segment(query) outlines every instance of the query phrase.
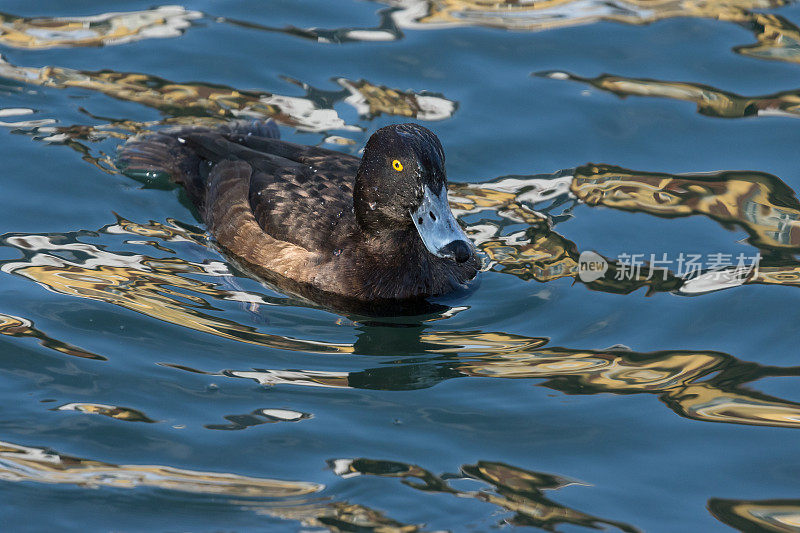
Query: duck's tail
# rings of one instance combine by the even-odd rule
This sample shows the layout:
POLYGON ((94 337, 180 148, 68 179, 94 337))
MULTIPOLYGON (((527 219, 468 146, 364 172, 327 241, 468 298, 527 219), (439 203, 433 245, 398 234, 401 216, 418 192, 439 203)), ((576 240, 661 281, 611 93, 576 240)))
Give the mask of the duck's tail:
POLYGON ((203 163, 205 158, 189 143, 185 141, 184 136, 206 133, 228 136, 249 135, 272 138, 280 138, 279 130, 272 119, 266 121, 254 120, 237 120, 216 127, 190 126, 183 126, 137 135, 120 147, 115 163, 119 171, 136 179, 149 181, 168 179, 183 186, 187 191, 191 200, 198 206, 203 200, 205 179, 208 169, 203 163))

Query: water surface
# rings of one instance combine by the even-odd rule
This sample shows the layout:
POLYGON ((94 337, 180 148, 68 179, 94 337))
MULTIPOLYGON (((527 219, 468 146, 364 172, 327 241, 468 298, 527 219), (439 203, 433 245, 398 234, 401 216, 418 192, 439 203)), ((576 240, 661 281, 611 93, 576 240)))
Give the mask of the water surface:
POLYGON ((577 532, 594 528, 621 531, 793 531, 800 526, 796 432, 800 430, 797 351, 800 225, 797 118, 800 114, 800 9, 781 0, 666 2, 492 2, 457 0, 194 2, 148 9, 133 1, 75 3, 5 1, 0 16, 0 155, 6 206, 0 215, 0 369, 0 481, 4 490, 3 522, 9 530, 300 531, 485 531, 501 526, 577 532), (445 146, 453 209, 483 254, 486 267, 474 292, 440 299, 441 311, 410 317, 366 317, 308 304, 257 283, 218 253, 179 192, 162 179, 130 179, 114 168, 115 149, 132 134, 172 124, 218 124, 236 117, 278 120, 284 139, 357 153, 373 131, 392 122, 417 121, 436 131, 445 146), (581 276, 581 253, 607 265, 599 279, 581 276))

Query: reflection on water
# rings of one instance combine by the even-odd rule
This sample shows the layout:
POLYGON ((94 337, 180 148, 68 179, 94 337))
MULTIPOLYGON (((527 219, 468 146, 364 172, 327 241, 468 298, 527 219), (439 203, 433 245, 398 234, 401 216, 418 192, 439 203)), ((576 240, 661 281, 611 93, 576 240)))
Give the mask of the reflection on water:
POLYGON ((4 481, 28 481, 41 483, 72 484, 85 487, 106 487, 125 488, 148 487, 204 494, 262 498, 282 498, 302 496, 321 491, 325 487, 317 483, 285 481, 249 477, 226 473, 203 472, 156 465, 120 465, 66 455, 44 448, 23 446, 6 442, 0 442, 0 478, 4 481))
POLYGON ((139 410, 123 407, 109 405, 90 403, 68 403, 53 409, 55 411, 75 411, 90 414, 96 414, 125 421, 135 422, 156 423, 139 410))
MULTIPOLYGON (((489 259, 488 268, 527 280, 546 282, 567 277, 579 280, 579 247, 552 230, 556 224, 569 220, 577 203, 643 212, 665 217, 704 214, 727 226, 736 224, 750 233, 750 243, 769 253, 760 273, 745 277, 730 275, 719 281, 704 279, 685 281, 673 273, 654 277, 645 272, 629 277, 618 275, 623 266, 610 259, 606 276, 585 284, 590 289, 625 295, 646 286, 649 294, 664 292, 694 295, 748 283, 798 285, 798 265, 785 254, 796 251, 800 243, 795 226, 800 216, 800 207, 792 191, 778 177, 756 172, 725 172, 712 175, 673 175, 633 171, 605 165, 589 165, 547 176, 505 176, 483 184, 452 184, 451 190, 454 213, 466 223, 469 234, 489 259)), ((0 76, 23 82, 60 88, 81 87, 158 109, 171 116, 154 124, 94 117, 109 122, 95 126, 56 127, 40 121, 24 121, 12 124, 41 140, 64 143, 79 151, 83 158, 109 173, 115 170, 107 154, 94 155, 84 142, 115 138, 123 139, 157 124, 194 123, 217 124, 236 116, 271 117, 304 131, 356 128, 345 124, 333 108, 338 101, 352 105, 363 120, 386 114, 426 120, 439 120, 451 116, 458 106, 440 95, 399 91, 360 80, 335 79, 341 90, 325 91, 288 78, 306 92, 305 97, 291 97, 201 83, 180 84, 149 75, 108 71, 89 72, 56 67, 34 68, 19 67, 0 62, 0 76)), ((721 116, 741 116, 754 112, 795 113, 797 92, 746 99, 700 86, 664 83, 602 76, 593 80, 572 77, 621 94, 660 94, 693 100, 721 116)), ((329 142, 349 144, 353 140, 329 135, 329 142)), ((549 73, 550 77, 570 77, 567 73, 549 73)), ((512 11, 520 6, 505 6, 512 11)))
POLYGON ((749 243, 761 249, 791 253, 800 249, 800 205, 791 188, 778 178, 769 174, 751 171, 728 171, 710 174, 680 175, 634 171, 609 165, 587 165, 577 169, 570 191, 589 206, 601 206, 624 210, 642 212, 666 218, 702 215, 712 218, 726 227, 737 226, 749 233, 749 243))
MULTIPOLYGON (((96 116, 82 108, 78 109, 93 120, 104 123, 92 125, 55 126, 55 119, 44 119, 0 122, 0 126, 12 128, 15 133, 24 133, 44 142, 63 144, 77 151, 83 159, 106 173, 116 173, 112 157, 101 151, 97 155, 85 141, 94 143, 108 139, 125 140, 136 134, 157 126, 170 125, 193 125, 216 126, 234 118, 272 119, 301 131, 312 132, 327 132, 331 130, 359 131, 363 127, 345 123, 334 108, 340 102, 352 106, 362 120, 370 120, 383 114, 425 121, 435 121, 450 118, 459 105, 440 94, 424 91, 416 92, 398 90, 364 80, 351 80, 341 77, 333 78, 338 90, 323 90, 284 76, 284 81, 303 88, 304 96, 285 96, 264 91, 246 90, 199 82, 177 83, 147 74, 117 72, 109 70, 83 71, 58 67, 29 68, 11 65, 0 56, 0 77, 22 83, 62 89, 77 88, 96 91, 121 100, 135 102, 158 110, 166 115, 162 120, 145 122, 96 116)), ((355 140, 337 135, 326 135, 324 142, 337 145, 354 145, 355 140)), ((8 115, 34 113, 32 109, 14 109, 8 115)))
MULTIPOLYGON (((476 245, 490 259, 487 268, 526 280, 548 282, 563 278, 572 278, 579 282, 584 283, 578 276, 580 252, 575 244, 552 229, 557 223, 569 220, 574 206, 579 201, 570 190, 574 181, 574 169, 546 176, 523 176, 501 177, 489 182, 474 184, 450 183, 450 199, 454 214, 465 224, 467 233, 476 245), (520 224, 526 225, 525 229, 517 229, 520 224)), ((648 293, 674 291, 684 283, 671 273, 648 278, 646 269, 629 276, 617 278, 616 273, 619 267, 616 261, 608 260, 609 268, 606 276, 584 284, 592 290, 626 295, 643 287, 648 287, 648 293)))
POLYGON ((427 493, 443 493, 464 498, 471 498, 495 505, 506 511, 514 513, 511 517, 502 520, 498 525, 506 524, 537 527, 550 531, 555 531, 555 527, 562 524, 569 524, 592 529, 605 529, 612 527, 619 531, 634 532, 639 530, 630 525, 593 516, 557 503, 546 497, 544 491, 557 490, 566 486, 580 483, 552 475, 527 470, 497 462, 480 461, 473 465, 462 465, 459 474, 447 474, 439 476, 416 465, 387 461, 360 458, 356 459, 336 459, 329 462, 336 474, 346 478, 363 475, 400 478, 405 485, 427 493), (489 485, 492 490, 465 491, 452 487, 451 480, 469 479, 489 485))
MULTIPOLYGON (((800 206, 792 190, 780 179, 770 174, 746 171, 730 171, 713 174, 681 175, 633 171, 610 165, 588 165, 549 176, 528 176, 502 177, 490 182, 475 184, 451 184, 451 202, 455 215, 466 223, 467 233, 490 260, 488 268, 527 280, 547 282, 563 278, 572 278, 597 291, 626 294, 647 286, 648 295, 659 292, 694 295, 745 284, 800 285, 800 266, 792 256, 798 250, 797 221, 800 217, 800 206), (694 215, 705 215, 727 227, 738 226, 748 231, 750 243, 760 249, 766 258, 744 276, 722 276, 719 270, 702 274, 693 279, 684 279, 669 271, 653 276, 646 261, 638 271, 625 273, 623 264, 606 258, 608 270, 602 278, 585 283, 579 277, 579 246, 553 230, 553 226, 572 217, 574 204, 579 202, 590 207, 600 206, 670 218, 694 215)), ((736 265, 731 263, 728 269, 735 273, 736 265)))
MULTIPOLYGON (((229 87, 198 82, 179 83, 146 74, 110 71, 84 71, 58 67, 35 68, 14 66, 6 61, 0 61, 0 77, 24 83, 57 88, 78 88, 95 91, 126 101, 136 102, 175 117, 187 116, 226 119, 237 117, 271 118, 302 131, 319 132, 335 129, 358 130, 356 126, 347 125, 332 107, 340 101, 353 106, 363 119, 370 119, 383 113, 422 120, 440 120, 450 117, 456 109, 456 103, 434 93, 401 91, 373 84, 365 80, 333 79, 342 88, 337 91, 322 91, 293 80, 287 80, 305 88, 307 95, 299 97, 280 95, 263 91, 241 90, 229 87)), ((67 131, 54 131, 63 136, 67 131)))
POLYGON ((741 531, 757 531, 787 533, 797 532, 800 527, 800 500, 756 500, 752 501, 742 500, 732 500, 712 498, 708 503, 708 507, 713 516, 728 525, 741 531))
POLYGON ((562 71, 542 71, 534 75, 559 80, 570 80, 588 84, 598 89, 616 94, 621 97, 631 96, 660 97, 695 102, 700 114, 723 118, 737 118, 753 116, 777 116, 800 117, 800 89, 780 92, 762 96, 748 97, 717 89, 707 85, 691 83, 662 81, 652 79, 623 77, 604 74, 594 78, 586 78, 562 71))
POLYGON ((329 502, 307 503, 300 505, 285 506, 265 505, 255 505, 251 502, 237 502, 244 508, 262 515, 266 515, 299 522, 307 527, 323 528, 336 533, 354 532, 375 533, 413 533, 425 530, 419 525, 405 524, 390 518, 380 511, 346 501, 333 501, 329 502))
POLYGON ((79 348, 53 338, 36 328, 31 320, 11 315, 0 313, 0 334, 16 337, 36 338, 42 346, 67 355, 89 359, 105 361, 106 357, 79 348))
MULTIPOLYGON (((401 391, 426 388, 454 378, 523 379, 565 394, 653 394, 677 415, 696 421, 787 428, 800 428, 800 403, 752 390, 752 384, 768 377, 800 377, 800 367, 779 368, 743 361, 722 352, 673 350, 644 353, 618 348, 600 350, 549 346, 548 338, 483 331, 435 331, 428 324, 403 328, 403 340, 391 362, 351 371, 286 368, 244 368, 206 371, 193 369, 184 361, 166 366, 181 370, 256 381, 262 384, 401 391)), ((776 177, 757 173, 725 173, 709 176, 656 175, 595 166, 549 176, 506 176, 483 184, 452 184, 454 211, 492 261, 493 270, 540 281, 575 275, 577 246, 554 232, 554 225, 568 222, 576 202, 671 216, 702 214, 720 222, 748 228, 753 243, 768 249, 794 251, 796 243, 773 232, 775 212, 799 212, 792 191, 776 177)), ((7 233, 1 243, 22 256, 1 262, 0 270, 28 279, 55 293, 110 303, 173 324, 233 340, 306 353, 348 353, 370 355, 378 352, 368 324, 356 324, 361 333, 354 343, 334 343, 277 336, 223 317, 212 302, 225 300, 260 305, 293 305, 287 300, 232 288, 219 281, 235 278, 225 264, 214 260, 190 261, 175 254, 179 247, 194 247, 208 258, 207 239, 201 230, 174 221, 139 223, 118 216, 114 222, 96 232, 35 234, 7 233), (130 247, 146 247, 148 254, 129 252, 130 247), (89 239, 102 239, 103 245, 87 243, 89 239)), ((437 475, 414 465, 357 459, 332 462, 339 475, 363 474, 398 477, 411 488, 484 501, 512 514, 504 522, 550 529, 567 524, 590 528, 606 527, 635 532, 635 527, 558 504, 545 495, 567 483, 560 478, 486 460, 462 467, 459 475, 437 475), (490 488, 466 491, 453 481, 471 479, 490 488)), ((223 495, 278 498, 295 497, 323 490, 321 485, 305 482, 287 482, 174 469, 166 466, 116 465, 54 454, 41 449, 7 444, 0 448, 0 476, 4 479, 98 486, 144 486, 223 495)), ((422 526, 400 523, 379 511, 345 500, 321 500, 268 503, 245 501, 232 502, 250 511, 332 530, 417 531, 422 526)), ((711 500, 708 507, 724 523, 773 524, 790 523, 794 509, 766 502, 726 504, 711 500)), ((204 427, 216 431, 240 431, 262 424, 306 423, 312 414, 276 406, 246 413, 234 412, 204 427)), ((0 333, 37 339, 44 347, 85 358, 93 355, 50 338, 23 319, 4 314, 0 333)), ((145 413, 113 405, 70 403, 57 408, 139 422, 153 422, 145 413)), ((633 290, 637 284, 599 280, 586 285, 595 290, 633 290)), ((638 281, 654 290, 668 290, 650 280, 638 281)), ((780 284, 782 273, 761 269, 759 276, 774 275, 780 284)))
POLYGON ((259 425, 282 422, 296 422, 312 418, 313 414, 284 409, 271 409, 266 408, 254 410, 251 414, 235 415, 228 415, 224 417, 230 424, 213 424, 204 426, 208 429, 219 430, 240 430, 259 425))
POLYGON ((328 527, 333 531, 353 531, 355 527, 360 531, 418 531, 415 526, 407 526, 387 518, 377 511, 344 501, 326 501, 321 498, 309 499, 303 497, 323 491, 325 486, 318 483, 298 481, 287 481, 244 476, 227 473, 205 472, 155 465, 120 465, 66 455, 44 448, 23 446, 0 441, 0 480, 7 482, 32 482, 52 484, 67 484, 90 488, 109 487, 120 489, 132 489, 144 487, 208 495, 244 498, 249 500, 226 500, 231 504, 255 512, 285 519, 298 521, 307 526, 328 527))
MULTIPOLYGON (((668 351, 641 353, 617 349, 595 350, 547 347, 547 339, 488 332, 437 332, 420 329, 417 352, 434 356, 423 361, 401 361, 396 364, 352 372, 279 369, 234 369, 210 373, 231 377, 253 379, 264 385, 285 384, 328 387, 400 390, 428 387, 455 377, 485 377, 541 380, 544 386, 571 394, 657 394, 666 405, 682 416, 696 420, 782 427, 800 427, 800 404, 755 392, 744 385, 765 377, 800 375, 799 368, 774 368, 739 361, 727 354, 707 351, 668 351)), ((214 261, 192 262, 172 255, 162 258, 127 252, 114 252, 82 240, 99 234, 83 232, 66 234, 5 234, 2 243, 21 252, 22 259, 2 261, 1 271, 29 279, 56 293, 111 303, 169 323, 230 339, 286 350, 314 353, 373 353, 368 334, 351 344, 298 339, 267 333, 222 317, 208 299, 264 305, 287 305, 287 300, 225 287, 222 283, 196 280, 197 276, 219 280, 233 277, 225 264, 214 261)), ((173 222, 138 224, 120 217, 117 222, 102 229, 99 235, 133 237, 125 243, 163 250, 182 242, 202 247, 205 241, 201 233, 173 222)), ((24 319, 4 315, 3 334, 38 338, 43 346, 71 355, 104 359, 50 338, 24 319)), ((551 257, 576 264, 575 244, 558 244, 558 235, 549 230, 549 238, 535 238, 522 246, 551 252, 551 257)), ((231 424, 213 429, 236 429, 293 418, 281 417, 268 409, 248 414, 225 416, 231 424)), ((114 407, 70 403, 71 409, 124 418, 114 407)), ((615 287, 600 280, 586 285, 596 290, 611 290, 615 287)), ((472 193, 477 203, 490 197, 491 186, 483 194, 472 193)), ((462 190, 456 205, 463 207, 468 195, 462 190)), ((514 275, 526 276, 512 270, 522 266, 512 262, 509 266, 514 275)), ((186 370, 198 371, 181 365, 169 365, 186 370)), ((761 270, 759 277, 776 273, 761 270)), ((298 421, 306 414, 294 412, 298 421)))
MULTIPOLYGON (((308 527, 321 527, 334 531, 412 532, 421 530, 420 526, 402 523, 387 517, 379 511, 360 505, 327 497, 310 499, 304 497, 323 491, 326 487, 319 483, 277 480, 226 473, 206 472, 155 465, 120 465, 62 454, 46 448, 24 446, 0 441, 0 479, 7 482, 31 482, 53 484, 68 484, 86 488, 111 487, 120 489, 151 488, 191 493, 249 499, 226 501, 247 510, 283 519, 297 521, 308 527)), ((362 475, 402 478, 404 485, 423 491, 445 493, 490 503, 514 514, 502 522, 518 525, 534 526, 550 530, 560 524, 571 524, 591 528, 612 527, 625 532, 639 531, 630 525, 593 516, 557 503, 546 497, 544 492, 580 483, 553 475, 529 471, 503 463, 480 461, 474 465, 463 465, 459 474, 436 475, 417 466, 385 461, 340 459, 329 462, 336 474, 345 478, 362 475), (492 490, 467 491, 453 488, 452 480, 471 479, 488 485, 492 490)))
MULTIPOLYGON (((762 426, 800 428, 800 403, 767 395, 750 389, 747 384, 769 377, 800 377, 800 367, 772 367, 741 361, 723 352, 674 350, 645 353, 626 349, 588 350, 546 346, 548 339, 487 332, 437 332, 420 329, 417 350, 435 357, 394 360, 391 364, 351 372, 303 369, 257 369, 208 372, 176 364, 165 365, 181 370, 216 376, 250 379, 267 386, 282 385, 379 390, 411 390, 431 387, 450 379, 467 377, 540 380, 542 386, 568 394, 655 394, 678 415, 693 420, 762 426)), ((352 347, 355 354, 371 354, 370 336, 366 331, 352 347)))
MULTIPOLYGON (((230 339, 288 350, 318 353, 348 353, 352 349, 348 345, 302 340, 259 332, 255 327, 243 325, 211 314, 215 309, 205 298, 211 298, 261 305, 281 305, 284 299, 232 289, 221 288, 220 283, 196 280, 189 275, 226 279, 233 277, 225 264, 217 261, 193 262, 176 257, 161 258, 126 252, 111 252, 102 247, 82 242, 80 238, 98 235, 87 232, 60 234, 5 234, 0 239, 3 246, 14 248, 23 255, 22 259, 1 261, 0 270, 31 280, 56 293, 114 304, 163 321, 230 339)), ((118 222, 101 230, 101 234, 145 236, 165 238, 166 242, 181 240, 193 241, 197 238, 192 232, 158 223, 140 226, 121 218, 118 222)), ((128 244, 151 244, 134 240, 128 244)))
POLYGON ((386 7, 378 11, 379 23, 372 27, 360 28, 352 27, 328 29, 269 26, 248 21, 210 15, 188 10, 180 6, 163 6, 147 10, 79 17, 23 17, 0 13, 0 43, 18 48, 37 49, 121 44, 144 39, 180 36, 196 19, 273 32, 278 32, 326 43, 395 41, 403 37, 403 29, 436 29, 463 26, 479 26, 519 31, 539 31, 606 21, 640 25, 674 17, 691 17, 732 22, 752 32, 757 39, 757 43, 733 47, 735 52, 760 59, 800 62, 800 29, 781 16, 753 11, 780 7, 788 3, 784 0, 692 0, 683 2, 639 0, 496 0, 380 0, 386 7))
POLYGON ((42 49, 62 47, 99 46, 122 44, 145 39, 175 37, 182 35, 185 30, 191 26, 193 20, 200 19, 204 15, 197 11, 190 11, 180 6, 163 6, 147 10, 78 17, 21 17, 0 12, 0 44, 17 48, 32 49, 42 49))
POLYGON ((605 21, 639 25, 676 17, 688 17, 717 20, 734 23, 753 33, 757 40, 754 44, 736 46, 733 50, 740 54, 761 59, 800 62, 800 29, 781 16, 753 11, 780 7, 787 4, 787 0, 690 0, 686 1, 616 0, 379 0, 388 7, 378 11, 379 23, 372 27, 350 27, 330 29, 265 26, 249 22, 222 18, 217 20, 249 28, 284 33, 324 43, 370 42, 393 41, 403 38, 403 29, 438 29, 465 26, 478 26, 518 31, 540 31, 595 23, 605 21))
POLYGON ((775 175, 752 171, 727 171, 714 173, 678 175, 630 170, 615 166, 589 164, 547 177, 536 176, 505 178, 482 184, 452 184, 452 199, 454 211, 459 217, 492 214, 494 219, 488 217, 467 224, 468 233, 478 246, 491 259, 490 268, 519 277, 544 282, 565 277, 578 279, 580 254, 576 245, 553 230, 555 223, 572 215, 572 205, 554 217, 549 211, 553 207, 577 201, 587 206, 639 212, 665 218, 703 215, 728 228, 739 227, 748 233, 748 242, 759 249, 763 258, 756 269, 747 268, 744 276, 731 253, 730 265, 719 265, 709 271, 681 278, 668 271, 652 277, 648 262, 644 263, 641 270, 625 276, 617 275, 625 265, 608 259, 608 270, 602 278, 584 284, 590 289, 626 295, 646 285, 649 294, 668 291, 684 295, 695 295, 746 284, 800 286, 800 265, 794 257, 800 248, 800 205, 793 190, 775 175), (528 224, 507 234, 504 229, 515 224, 528 224), (545 209, 533 207, 542 201, 552 203, 545 209))

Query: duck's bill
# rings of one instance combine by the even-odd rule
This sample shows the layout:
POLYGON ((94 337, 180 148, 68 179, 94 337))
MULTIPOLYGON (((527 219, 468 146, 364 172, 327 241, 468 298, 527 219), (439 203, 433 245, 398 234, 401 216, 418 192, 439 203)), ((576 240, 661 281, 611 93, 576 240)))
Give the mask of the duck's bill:
POLYGON ((467 236, 454 218, 448 203, 446 187, 442 187, 440 192, 437 196, 426 185, 422 203, 420 207, 411 213, 414 224, 427 249, 433 254, 439 257, 452 259, 460 263, 467 261, 473 255, 472 247, 467 236))

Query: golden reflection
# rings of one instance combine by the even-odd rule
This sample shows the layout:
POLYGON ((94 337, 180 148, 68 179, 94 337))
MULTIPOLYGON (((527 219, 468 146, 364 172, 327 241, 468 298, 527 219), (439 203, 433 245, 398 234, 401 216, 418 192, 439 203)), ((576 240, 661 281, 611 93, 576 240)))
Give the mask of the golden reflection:
MULTIPOLYGON (((195 279, 189 276, 233 278, 225 263, 207 260, 202 263, 190 262, 175 256, 162 258, 124 252, 112 252, 102 247, 81 242, 75 234, 5 234, 1 241, 4 246, 17 249, 24 257, 19 260, 0 261, 0 270, 31 280, 56 293, 110 303, 173 324, 229 339, 281 349, 314 353, 351 353, 352 345, 303 340, 260 332, 255 328, 209 314, 215 309, 206 298, 236 301, 252 305, 281 305, 285 300, 234 289, 222 289, 219 284, 195 279)), ((185 241, 202 242, 201 237, 193 231, 154 222, 140 226, 119 216, 118 223, 104 228, 105 234, 162 237, 167 242, 185 241)))
POLYGON ((786 533, 792 533, 800 530, 800 500, 792 499, 758 500, 734 500, 711 498, 708 503, 708 507, 713 516, 722 522, 740 531, 756 531, 786 533))
POLYGON ((763 262, 759 265, 758 274, 749 282, 771 285, 787 285, 800 287, 800 264, 792 260, 787 260, 783 261, 777 260, 773 262, 763 262))
POLYGON ((83 413, 100 415, 125 421, 136 422, 154 423, 155 422, 140 411, 134 409, 123 407, 109 405, 90 403, 68 403, 52 409, 56 411, 75 411, 83 413))
POLYGON ((800 29, 782 16, 765 13, 752 13, 743 11, 741 16, 735 21, 753 31, 757 39, 755 44, 734 47, 734 51, 740 54, 760 59, 786 61, 800 63, 800 29))
POLYGON ((562 348, 541 348, 532 352, 509 355, 497 355, 490 352, 486 356, 459 357, 455 367, 461 374, 480 377, 525 378, 541 378, 547 380, 541 385, 571 394, 591 394, 604 393, 627 394, 643 393, 658 394, 661 400, 679 415, 696 420, 766 426, 800 428, 800 404, 750 391, 743 384, 772 375, 800 375, 799 368, 775 369, 738 361, 730 355, 718 352, 666 351, 643 353, 624 350, 591 351, 562 348))
POLYGON ((379 0, 388 7, 379 11, 380 23, 374 27, 364 28, 349 27, 332 29, 265 26, 247 21, 221 18, 217 20, 244 27, 284 33, 324 43, 369 42, 392 41, 403 38, 403 30, 438 29, 465 26, 477 26, 516 31, 541 31, 610 21, 626 24, 641 25, 672 18, 696 18, 717 20, 736 24, 752 32, 758 41, 754 44, 736 46, 733 50, 740 54, 762 59, 800 62, 800 30, 783 17, 757 11, 777 8, 790 3, 785 0, 508 0, 379 0))
POLYGON ((132 489, 144 487, 206 495, 245 499, 227 499, 226 502, 246 510, 287 520, 295 520, 307 527, 322 527, 334 531, 373 531, 377 533, 396 532, 414 532, 422 530, 419 526, 403 524, 385 516, 380 512, 363 506, 316 495, 325 489, 324 484, 302 481, 288 481, 246 476, 228 473, 206 472, 159 465, 122 465, 66 455, 46 448, 23 446, 7 442, 0 442, 0 479, 9 482, 31 482, 53 484, 65 484, 88 488, 109 487, 117 489, 132 489))
POLYGON ((0 44, 17 48, 32 49, 41 49, 69 47, 100 46, 122 44, 144 39, 176 37, 182 35, 185 30, 191 26, 193 20, 200 19, 204 15, 197 11, 191 11, 179 6, 163 6, 141 11, 113 13, 79 17, 21 17, 0 12, 0 44))
POLYGON ((608 271, 603 278, 584 283, 579 277, 579 262, 580 254, 577 245, 553 230, 554 220, 571 216, 571 210, 578 200, 571 190, 575 180, 574 171, 563 171, 549 176, 521 176, 501 177, 486 183, 450 183, 449 198, 454 215, 464 224, 467 233, 480 251, 484 252, 489 260, 485 268, 512 275, 524 280, 534 280, 542 283, 569 277, 584 284, 591 290, 621 294, 627 294, 647 286, 648 293, 674 291, 681 287, 683 281, 670 272, 650 277, 646 267, 628 276, 617 276, 618 262, 607 259, 608 271), (548 203, 557 208, 565 206, 561 214, 545 213, 544 209, 534 210, 533 205, 548 203), (515 229, 508 234, 507 228, 514 228, 524 224, 524 229, 515 229))
POLYGON ((793 257, 800 249, 800 204, 789 186, 773 174, 751 171, 727 171, 714 173, 679 175, 629 170, 618 166, 590 164, 549 176, 525 176, 503 177, 484 183, 455 183, 450 185, 451 207, 476 245, 489 258, 488 269, 514 275, 521 279, 545 282, 572 277, 592 290, 625 294, 646 286, 649 295, 658 292, 672 292, 683 295, 693 295, 746 284, 800 286, 800 264, 793 257), (648 261, 638 271, 626 272, 623 264, 605 257, 609 269, 602 278, 584 283, 579 276, 580 252, 577 245, 554 230, 554 224, 571 216, 574 204, 579 202, 590 207, 599 206, 669 218, 699 215, 709 217, 727 228, 738 226, 749 234, 748 242, 761 250, 762 257, 756 268, 747 270, 746 275, 737 275, 737 265, 731 263, 721 275, 718 271, 693 272, 681 277, 670 271, 651 273, 648 261), (542 204, 564 208, 561 214, 554 214, 542 204))
POLYGON ((156 465, 120 465, 65 455, 45 448, 23 446, 6 442, 0 442, 0 478, 6 481, 21 481, 54 484, 72 484, 84 487, 104 487, 125 488, 148 487, 202 494, 262 498, 286 498, 303 496, 321 491, 325 486, 316 483, 275 480, 242 476, 234 474, 196 471, 156 465))
POLYGON ((758 248, 792 252, 800 250, 800 205, 791 189, 777 177, 765 173, 750 171, 728 171, 710 174, 676 175, 662 173, 634 171, 614 166, 590 164, 576 169, 570 192, 589 206, 601 206, 624 210, 642 212, 661 217, 683 217, 693 215, 704 215, 726 226, 737 225, 749 233, 749 242, 758 248))
MULTIPOLYGON (((277 121, 302 131, 319 132, 335 129, 356 130, 361 128, 344 123, 333 106, 340 101, 352 105, 364 120, 383 113, 425 120, 438 120, 449 118, 456 110, 456 103, 436 94, 422 92, 400 91, 361 80, 356 81, 340 78, 333 80, 342 88, 337 91, 322 91, 293 80, 287 80, 305 87, 307 94, 299 97, 280 95, 263 91, 241 90, 230 87, 199 82, 179 83, 146 74, 109 71, 84 71, 58 67, 18 67, 0 59, 0 77, 28 84, 57 88, 77 88, 96 91, 121 100, 135 102, 158 110, 168 115, 203 117, 222 119, 241 118, 273 118, 277 121)), ((62 129, 53 131, 58 135, 70 135, 62 129)))
MULTIPOLYGON (((654 394, 679 416, 699 421, 792 428, 800 428, 800 403, 770 396, 750 389, 747 384, 764 378, 781 376, 800 377, 800 367, 777 368, 741 361, 723 352, 678 350, 643 353, 617 347, 604 350, 586 350, 547 346, 548 339, 487 332, 425 332, 420 333, 418 349, 435 356, 424 359, 394 359, 391 364, 357 371, 288 370, 274 369, 226 370, 211 375, 251 379, 263 385, 294 385, 320 387, 389 390, 425 389, 448 379, 468 377, 539 380, 539 385, 568 394, 654 394)), ((368 350, 357 341, 353 347, 356 354, 368 350)), ((168 365, 174 368, 195 372, 207 373, 178 365, 168 365)))
POLYGON ((210 16, 178 6, 162 6, 147 10, 104 14, 80 17, 23 17, 0 13, 0 44, 27 49, 115 45, 144 39, 180 36, 194 21, 202 18, 243 27, 283 33, 326 43, 394 41, 403 37, 403 29, 436 29, 461 26, 479 26, 518 31, 538 31, 610 21, 627 24, 642 25, 669 18, 686 17, 719 20, 736 24, 752 32, 756 36, 757 43, 733 47, 735 52, 760 59, 800 62, 800 30, 782 16, 757 11, 777 8, 787 4, 786 0, 540 0, 381 0, 387 7, 379 11, 380 23, 372 28, 348 28, 328 29, 266 26, 249 21, 210 16))
POLYGON ((545 71, 535 75, 561 80, 571 80, 588 84, 598 89, 612 93, 622 97, 629 96, 658 97, 695 102, 699 113, 708 116, 724 118, 738 118, 752 116, 783 116, 800 117, 800 89, 786 91, 760 96, 743 96, 702 84, 662 81, 650 79, 629 78, 604 74, 595 78, 586 78, 565 72, 557 71, 545 71))
MULTIPOLYGON (((101 231, 108 234, 131 235, 153 238, 172 243, 177 242, 188 242, 205 246, 209 243, 207 236, 198 228, 188 227, 179 223, 176 219, 168 218, 166 224, 152 220, 147 223, 137 223, 115 214, 118 222, 104 227, 101 231)), ((127 240, 128 243, 138 243, 137 241, 127 240)))
POLYGON ((481 461, 473 465, 463 465, 459 475, 437 475, 416 465, 397 462, 359 458, 331 460, 330 464, 336 474, 346 478, 363 475, 396 478, 400 478, 405 485, 429 493, 442 493, 464 498, 471 498, 495 505, 514 514, 500 522, 515 525, 533 526, 552 531, 559 525, 568 524, 593 529, 606 529, 610 527, 623 532, 638 532, 637 528, 625 523, 600 518, 554 502, 545 496, 545 491, 556 490, 569 485, 581 483, 548 474, 530 471, 502 463, 481 461), (452 479, 471 479, 485 484, 489 487, 473 491, 460 490, 453 487, 451 483, 452 479))
POLYGON ((355 531, 367 533, 413 533, 425 530, 422 526, 402 523, 387 517, 381 512, 361 505, 343 501, 320 502, 304 503, 300 505, 254 505, 253 502, 241 501, 236 503, 240 504, 246 509, 261 514, 289 520, 295 520, 307 527, 324 528, 333 532, 351 532, 355 531))
POLYGON ((33 322, 27 319, 11 315, 0 313, 0 334, 16 337, 36 338, 42 346, 67 355, 89 359, 105 361, 106 357, 90 352, 53 338, 40 330, 34 327, 33 322))

